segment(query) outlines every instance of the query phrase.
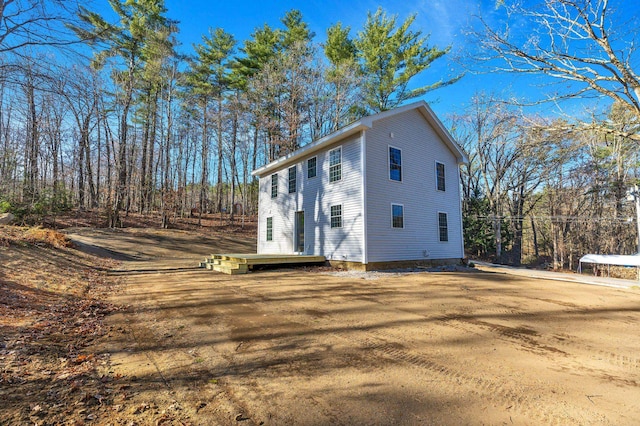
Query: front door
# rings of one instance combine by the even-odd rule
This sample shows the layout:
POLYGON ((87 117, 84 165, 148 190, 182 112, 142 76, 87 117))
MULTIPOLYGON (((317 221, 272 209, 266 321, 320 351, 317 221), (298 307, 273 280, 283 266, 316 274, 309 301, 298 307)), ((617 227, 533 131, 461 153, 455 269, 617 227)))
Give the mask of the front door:
POLYGON ((295 214, 295 242, 294 240, 295 247, 295 251, 299 253, 304 253, 304 211, 296 211, 295 214))

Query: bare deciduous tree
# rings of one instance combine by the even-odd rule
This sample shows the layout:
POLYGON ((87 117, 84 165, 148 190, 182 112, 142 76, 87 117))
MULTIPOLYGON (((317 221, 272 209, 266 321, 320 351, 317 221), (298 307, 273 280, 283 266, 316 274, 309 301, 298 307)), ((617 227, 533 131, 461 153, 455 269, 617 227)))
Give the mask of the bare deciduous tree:
MULTIPOLYGON (((497 58, 501 64, 493 70, 530 74, 543 74, 561 83, 554 92, 548 93, 545 100, 557 101, 562 99, 593 96, 605 97, 627 106, 640 119, 640 78, 634 68, 638 64, 637 21, 631 19, 628 26, 622 25, 625 8, 621 1, 616 8, 611 7, 608 0, 540 0, 536 3, 505 0, 496 3, 506 10, 508 17, 519 22, 514 23, 507 19, 503 28, 498 28, 483 20, 483 31, 474 34, 489 55, 481 57, 494 65, 497 58)), ((639 126, 624 130, 622 136, 640 141, 639 126)), ((607 128, 611 133, 621 133, 619 129, 607 128)))

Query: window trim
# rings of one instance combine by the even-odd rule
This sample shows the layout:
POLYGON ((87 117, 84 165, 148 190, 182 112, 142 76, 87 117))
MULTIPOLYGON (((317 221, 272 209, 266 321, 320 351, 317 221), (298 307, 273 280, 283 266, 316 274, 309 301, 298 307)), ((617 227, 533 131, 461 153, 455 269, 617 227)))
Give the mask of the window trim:
POLYGON ((388 178, 390 181, 395 182, 402 183, 403 181, 402 159, 402 149, 395 146, 389 145, 388 146, 388 151, 387 149, 388 157, 388 178), (392 179, 391 174, 391 149, 395 149, 399 151, 400 151, 400 179, 398 180, 392 179))
POLYGON ((343 219, 344 213, 343 204, 341 203, 339 204, 330 205, 330 216, 329 214, 330 222, 330 229, 341 229, 343 226, 343 219), (335 217, 340 217, 340 225, 338 226, 333 226, 333 218, 334 218, 332 210, 335 207, 340 207, 340 215, 335 217))
POLYGON ((329 183, 340 182, 342 179, 342 166, 343 160, 342 162, 343 157, 342 152, 342 145, 341 145, 329 150, 328 149, 328 153, 329 175, 329 183), (331 163, 331 153, 337 150, 341 151, 340 152, 340 162, 336 165, 332 166, 331 163), (332 178, 331 171, 332 167, 334 167, 339 165, 340 175, 339 179, 331 180, 332 178))
POLYGON ((306 160, 307 174, 307 179, 313 179, 317 177, 317 169, 318 163, 317 156, 312 156, 314 157, 311 157, 306 160), (314 172, 314 176, 309 177, 309 169, 310 171, 309 165, 309 161, 313 159, 315 159, 315 163, 313 168, 314 172))
POLYGON ((449 242, 449 237, 448 214, 447 212, 437 211, 438 215, 437 217, 438 223, 438 237, 439 242, 441 242, 445 243, 449 242), (442 240, 442 233, 441 235, 442 228, 440 223, 440 219, 441 215, 444 215, 446 222, 446 240, 442 240))
POLYGON ((289 194, 296 193, 297 191, 297 165, 288 168, 288 192, 289 194), (291 172, 293 171, 293 191, 292 188, 292 176, 291 172))
POLYGON ((275 173, 271 175, 271 199, 274 199, 278 197, 278 173, 275 173))
POLYGON ((272 242, 273 240, 273 216, 271 216, 266 218, 266 224, 265 229, 266 233, 265 237, 267 242, 272 242))
POLYGON ((404 209, 404 204, 396 203, 391 203, 391 228, 394 229, 405 229, 405 225, 404 216, 405 218, 404 209), (400 227, 394 226, 394 211, 393 211, 395 206, 398 206, 402 208, 402 217, 401 215, 402 222, 402 226, 400 227))
POLYGON ((446 192, 446 167, 445 163, 437 160, 435 162, 435 177, 436 189, 437 191, 446 192), (438 165, 442 165, 442 168, 443 172, 442 177, 443 189, 439 189, 438 169, 438 165))

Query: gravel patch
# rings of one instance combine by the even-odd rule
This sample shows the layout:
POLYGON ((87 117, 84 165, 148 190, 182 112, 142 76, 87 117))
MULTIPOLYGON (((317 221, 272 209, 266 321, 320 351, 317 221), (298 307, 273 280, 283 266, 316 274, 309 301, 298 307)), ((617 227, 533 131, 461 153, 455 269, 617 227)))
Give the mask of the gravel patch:
POLYGON ((327 272, 324 274, 336 277, 353 279, 376 280, 383 278, 390 278, 410 274, 434 272, 438 273, 445 272, 478 272, 477 269, 459 265, 441 265, 443 266, 393 269, 381 271, 367 271, 345 270, 333 271, 327 272))

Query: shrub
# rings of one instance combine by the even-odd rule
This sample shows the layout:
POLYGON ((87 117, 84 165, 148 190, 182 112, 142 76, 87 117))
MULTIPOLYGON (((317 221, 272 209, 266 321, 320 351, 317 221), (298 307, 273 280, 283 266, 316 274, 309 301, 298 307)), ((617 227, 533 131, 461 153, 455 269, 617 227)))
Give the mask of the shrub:
POLYGON ((11 212, 12 208, 12 206, 10 202, 6 200, 0 199, 0 214, 2 213, 6 213, 11 212))

